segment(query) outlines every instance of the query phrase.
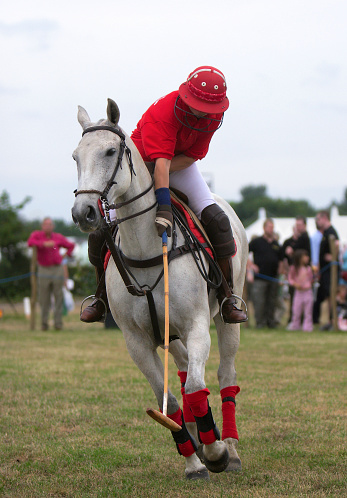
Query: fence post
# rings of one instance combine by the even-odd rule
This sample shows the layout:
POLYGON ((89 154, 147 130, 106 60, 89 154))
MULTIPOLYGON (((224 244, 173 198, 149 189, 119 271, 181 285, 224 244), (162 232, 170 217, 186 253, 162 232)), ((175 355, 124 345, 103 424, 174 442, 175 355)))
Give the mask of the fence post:
POLYGON ((334 330, 338 330, 337 317, 337 307, 336 298, 338 279, 338 268, 337 264, 338 258, 338 253, 336 244, 336 240, 335 236, 331 234, 329 237, 329 242, 330 252, 332 256, 332 265, 330 271, 330 304, 332 313, 332 317, 333 325, 334 330))
POLYGON ((35 330, 36 318, 36 311, 37 289, 37 277, 36 273, 37 269, 37 247, 33 246, 32 251, 32 255, 30 268, 31 276, 30 274, 31 290, 31 298, 30 303, 31 307, 30 320, 30 330, 35 330))

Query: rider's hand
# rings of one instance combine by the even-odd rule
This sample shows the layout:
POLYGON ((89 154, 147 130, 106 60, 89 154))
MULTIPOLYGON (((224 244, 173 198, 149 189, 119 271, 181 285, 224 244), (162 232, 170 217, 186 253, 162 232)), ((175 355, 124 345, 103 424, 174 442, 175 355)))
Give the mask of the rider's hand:
POLYGON ((156 216, 155 223, 160 238, 166 230, 168 236, 171 236, 173 220, 170 193, 168 188, 158 188, 155 192, 158 205, 157 210, 156 216))
POLYGON ((161 205, 163 206, 158 206, 155 222, 158 234, 161 237, 164 232, 166 231, 168 236, 171 236, 173 220, 171 205, 161 205))

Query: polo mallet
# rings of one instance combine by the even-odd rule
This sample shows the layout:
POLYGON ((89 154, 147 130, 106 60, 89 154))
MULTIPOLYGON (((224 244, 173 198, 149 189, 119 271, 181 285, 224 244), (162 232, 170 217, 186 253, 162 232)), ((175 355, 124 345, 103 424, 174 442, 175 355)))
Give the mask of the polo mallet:
POLYGON ((166 230, 162 235, 163 264, 164 272, 164 298, 165 320, 164 354, 164 383, 163 406, 163 412, 149 408, 146 410, 147 414, 159 423, 172 431, 177 432, 181 430, 181 427, 167 416, 168 388, 168 365, 169 343, 169 287, 168 264, 167 241, 167 235, 166 230))

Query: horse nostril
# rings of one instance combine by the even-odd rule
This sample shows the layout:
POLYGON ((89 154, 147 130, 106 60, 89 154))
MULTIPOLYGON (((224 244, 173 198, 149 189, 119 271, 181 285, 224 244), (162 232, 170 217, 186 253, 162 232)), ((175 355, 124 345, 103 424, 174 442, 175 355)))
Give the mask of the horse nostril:
POLYGON ((94 222, 96 219, 96 212, 93 206, 88 206, 88 210, 86 214, 86 220, 89 222, 94 222))
POLYGON ((71 213, 72 219, 75 225, 78 225, 78 221, 74 213, 74 208, 72 208, 71 213))

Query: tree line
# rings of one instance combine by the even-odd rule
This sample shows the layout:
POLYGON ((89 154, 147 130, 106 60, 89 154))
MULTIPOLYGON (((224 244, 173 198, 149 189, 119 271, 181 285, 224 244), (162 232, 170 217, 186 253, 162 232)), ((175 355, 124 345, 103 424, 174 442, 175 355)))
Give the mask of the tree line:
MULTIPOLYGON (((256 186, 250 185, 242 188, 240 192, 242 198, 240 202, 229 202, 234 209, 242 222, 246 228, 256 220, 258 215, 258 209, 261 207, 265 208, 266 212, 269 217, 295 217, 298 215, 309 217, 315 216, 318 210, 311 205, 307 200, 297 200, 274 198, 270 197, 267 193, 267 187, 263 185, 256 186)), ((318 209, 330 209, 333 204, 337 206, 341 215, 347 215, 347 189, 346 187, 342 201, 340 203, 336 201, 327 206, 322 205, 318 209)))
MULTIPOLYGON (((12 206, 9 193, 4 190, 0 195, 0 280, 25 274, 29 272, 30 264, 26 249, 26 242, 31 232, 40 229, 42 221, 38 219, 27 221, 21 212, 32 199, 27 196, 22 202, 12 206)), ((246 228, 257 219, 259 207, 265 208, 268 216, 275 217, 294 217, 298 215, 309 217, 314 216, 317 211, 308 201, 274 198, 270 197, 267 193, 267 187, 263 185, 254 186, 249 184, 240 190, 241 198, 239 202, 229 201, 246 228)), ((12 297, 17 296, 29 295, 29 279, 22 279, 9 284, 0 284, 0 298, 4 291, 6 285, 6 293, 12 297)), ((60 233, 67 237, 77 237, 85 240, 87 235, 80 232, 72 222, 67 222, 62 219, 54 219, 55 231, 60 233)), ((347 187, 341 202, 333 202, 338 208, 341 215, 347 215, 347 187)), ((89 283, 89 272, 86 278, 86 269, 78 268, 77 274, 81 273, 85 282, 89 283)), ((323 209, 329 209, 332 205, 319 207, 323 209)))

